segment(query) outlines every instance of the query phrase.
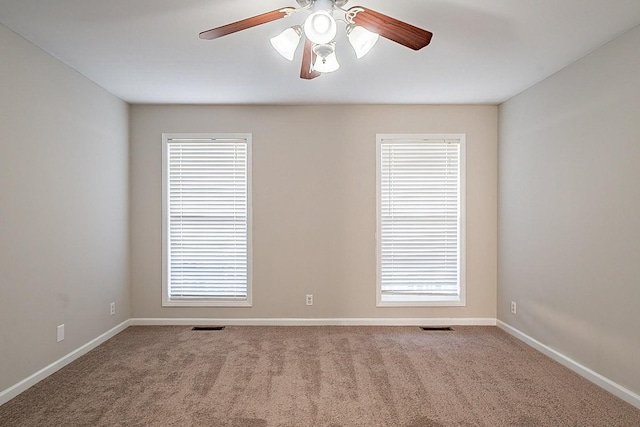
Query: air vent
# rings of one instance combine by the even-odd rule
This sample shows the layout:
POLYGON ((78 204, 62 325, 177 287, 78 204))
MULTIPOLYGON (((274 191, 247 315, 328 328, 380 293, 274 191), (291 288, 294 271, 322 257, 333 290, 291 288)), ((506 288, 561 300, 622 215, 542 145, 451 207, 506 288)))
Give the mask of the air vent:
POLYGON ((224 326, 195 326, 191 329, 194 331, 220 331, 224 329, 226 327, 224 326))
POLYGON ((424 331, 453 331, 453 328, 449 326, 421 326, 420 328, 424 331))

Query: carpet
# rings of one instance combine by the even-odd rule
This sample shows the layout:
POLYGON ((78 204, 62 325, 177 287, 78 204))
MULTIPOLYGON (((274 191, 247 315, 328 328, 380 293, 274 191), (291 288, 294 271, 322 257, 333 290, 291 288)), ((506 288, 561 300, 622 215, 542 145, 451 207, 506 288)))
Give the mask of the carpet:
POLYGON ((591 383, 495 327, 455 327, 453 331, 424 331, 417 327, 230 327, 220 331, 192 331, 190 327, 174 326, 164 327, 131 327, 0 407, 0 426, 209 426, 232 427, 364 427, 387 426, 410 427, 473 426, 640 426, 640 411, 591 383))

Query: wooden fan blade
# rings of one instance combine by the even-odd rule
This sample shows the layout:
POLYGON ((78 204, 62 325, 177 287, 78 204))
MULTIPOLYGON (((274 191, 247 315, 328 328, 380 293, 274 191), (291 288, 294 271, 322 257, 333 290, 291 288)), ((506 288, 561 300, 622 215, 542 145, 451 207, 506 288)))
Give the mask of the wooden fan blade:
POLYGON ((311 80, 321 75, 321 73, 312 69, 312 66, 316 58, 316 54, 313 51, 313 45, 310 40, 306 39, 303 54, 301 70, 300 77, 303 79, 311 80))
POLYGON ((358 6, 350 8, 347 13, 353 23, 388 39, 415 50, 418 50, 426 46, 430 43, 432 37, 432 33, 409 24, 390 17, 381 13, 365 8, 358 6))
POLYGON ((283 8, 252 17, 202 32, 198 35, 202 39, 209 40, 214 39, 259 25, 271 22, 288 16, 297 9, 291 8, 283 8))

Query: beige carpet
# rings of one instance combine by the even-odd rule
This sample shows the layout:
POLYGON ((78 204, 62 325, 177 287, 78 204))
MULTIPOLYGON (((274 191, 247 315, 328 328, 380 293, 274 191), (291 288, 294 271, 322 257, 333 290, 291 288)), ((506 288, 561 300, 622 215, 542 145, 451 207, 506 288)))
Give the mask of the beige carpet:
POLYGON ((192 331, 187 327, 130 327, 106 343, 30 389, 0 408, 0 426, 136 426, 313 427, 388 426, 409 427, 464 426, 640 426, 640 411, 616 398, 494 327, 457 327, 451 332, 426 332, 416 327, 229 327, 219 332, 192 331))

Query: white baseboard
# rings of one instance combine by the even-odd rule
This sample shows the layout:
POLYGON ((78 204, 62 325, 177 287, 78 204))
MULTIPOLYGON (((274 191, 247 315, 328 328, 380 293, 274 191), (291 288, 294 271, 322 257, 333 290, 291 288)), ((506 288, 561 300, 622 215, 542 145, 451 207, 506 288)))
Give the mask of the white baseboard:
POLYGON ((232 319, 228 318, 215 319, 206 318, 130 318, 131 325, 160 326, 218 325, 237 326, 445 326, 459 326, 463 325, 486 326, 496 326, 496 319, 492 318, 369 318, 257 318, 232 319))
POLYGON ((501 329, 532 347, 595 384, 628 403, 640 409, 640 395, 639 395, 596 372, 538 341, 504 322, 497 320, 497 326, 501 329))
POLYGON ((63 357, 9 388, 0 392, 0 405, 7 402, 34 385, 90 351, 111 338, 128 327, 131 320, 127 320, 118 325, 63 357))

